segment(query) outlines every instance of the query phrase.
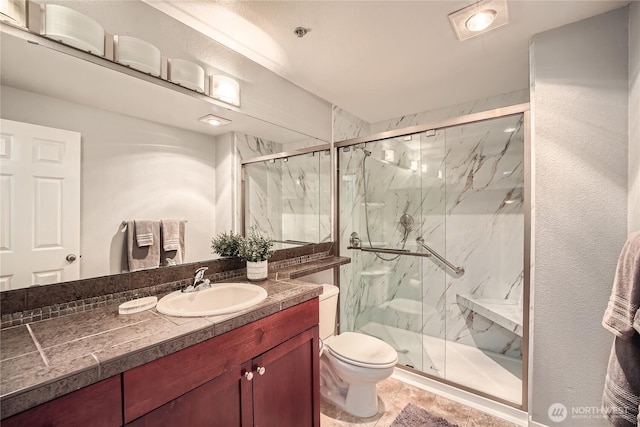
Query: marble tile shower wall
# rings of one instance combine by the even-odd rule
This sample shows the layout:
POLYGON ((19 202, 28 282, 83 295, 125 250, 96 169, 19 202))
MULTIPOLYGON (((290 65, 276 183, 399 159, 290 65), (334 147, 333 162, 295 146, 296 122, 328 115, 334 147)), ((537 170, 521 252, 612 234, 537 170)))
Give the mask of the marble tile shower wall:
POLYGON ((333 141, 337 142, 362 136, 370 135, 372 133, 371 124, 357 117, 345 110, 334 105, 332 109, 332 133, 333 141))
MULTIPOLYGON (((323 153, 316 153, 312 155, 304 155, 292 157, 286 162, 279 160, 273 163, 263 163, 253 164, 247 167, 247 183, 249 206, 248 226, 255 225, 264 232, 279 240, 292 240, 318 242, 330 240, 331 228, 330 156, 323 153)), ((320 145, 321 141, 311 138, 284 144, 277 143, 241 134, 236 134, 236 142, 238 153, 242 159, 246 159, 320 145)))
POLYGON ((433 110, 404 116, 371 124, 370 129, 371 133, 377 133, 422 124, 434 123, 440 121, 451 118, 513 105, 529 102, 529 89, 522 90, 508 93, 496 96, 480 99, 473 102, 464 103, 433 110))
POLYGON ((248 228, 255 226, 262 232, 279 240, 282 239, 283 232, 282 225, 282 219, 283 213, 281 200, 282 198, 282 174, 280 162, 276 163, 259 163, 251 164, 246 166, 246 183, 248 206, 244 207, 249 211, 246 219, 248 228))
MULTIPOLYGON (((281 178, 279 168, 272 164, 257 163, 246 167, 246 184, 248 205, 244 207, 249 213, 246 218, 247 228, 255 226, 263 232, 279 240, 282 235, 282 225, 281 221, 282 213, 281 203, 274 202, 281 199, 281 178)), ((245 160, 270 154, 282 152, 282 144, 236 132, 235 137, 236 149, 241 159, 245 160)))
POLYGON ((331 220, 330 209, 331 205, 330 180, 330 155, 322 153, 314 153, 291 157, 288 162, 277 162, 281 164, 282 208, 282 239, 315 242, 329 241, 331 237, 331 220))
MULTIPOLYGON (((523 175, 523 143, 522 130, 505 139, 503 130, 506 125, 499 124, 493 132, 483 128, 473 133, 462 127, 438 132, 435 136, 418 141, 386 141, 367 145, 373 154, 367 161, 369 232, 373 244, 397 248, 402 247, 402 230, 397 221, 404 212, 414 217, 415 223, 405 245, 405 249, 416 250, 415 238, 419 235, 454 264, 464 266, 468 273, 457 279, 448 276, 428 258, 400 257, 392 261, 382 261, 372 254, 346 250, 349 235, 356 230, 365 242, 367 233, 364 221, 364 200, 362 196, 362 152, 358 150, 340 154, 340 253, 353 258, 349 268, 341 268, 341 330, 356 330, 371 321, 450 340, 515 357, 521 357, 521 337, 457 305, 456 294, 463 294, 517 301, 521 298, 523 279, 522 261, 523 239, 522 189, 523 175), (382 161, 385 149, 394 149, 396 167, 382 161), (421 315, 411 314, 411 307, 422 299, 421 315), (411 160, 420 160, 420 173, 411 172, 411 160), (391 309, 400 306, 409 311, 391 309)), ((522 92, 448 110, 454 115, 528 101, 522 92)), ((425 120, 430 114, 425 113, 408 119, 398 120, 401 128, 425 120)), ((363 129, 356 123, 351 129, 363 129)))
POLYGON ((463 264, 467 272, 461 279, 447 278, 447 323, 448 339, 480 348, 521 358, 522 341, 520 337, 468 310, 464 310, 455 302, 457 294, 471 294, 476 297, 503 299, 513 304, 521 303, 523 288, 524 215, 523 210, 524 166, 524 133, 522 117, 500 119, 447 130, 446 221, 446 252, 453 262, 463 264), (506 135, 503 130, 510 127, 517 128, 515 132, 506 135))

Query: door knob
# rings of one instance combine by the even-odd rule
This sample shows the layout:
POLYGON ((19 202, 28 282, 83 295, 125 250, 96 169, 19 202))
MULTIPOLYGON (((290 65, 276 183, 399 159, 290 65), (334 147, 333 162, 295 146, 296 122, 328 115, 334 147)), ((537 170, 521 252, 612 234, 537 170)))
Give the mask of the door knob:
POLYGON ((257 367, 256 372, 260 375, 264 375, 264 374, 266 371, 265 367, 259 366, 261 367, 257 367))
POLYGON ((252 380, 254 375, 253 376, 253 372, 245 372, 244 377, 249 381, 251 381, 252 380))
POLYGON ((69 254, 66 256, 66 260, 71 263, 75 261, 76 261, 77 257, 75 254, 69 254))

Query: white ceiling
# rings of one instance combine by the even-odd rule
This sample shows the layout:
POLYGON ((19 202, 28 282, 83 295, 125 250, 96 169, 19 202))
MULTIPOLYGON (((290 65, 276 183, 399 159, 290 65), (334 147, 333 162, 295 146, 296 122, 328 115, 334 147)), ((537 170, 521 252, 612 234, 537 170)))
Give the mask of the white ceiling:
POLYGON ((154 0, 144 0, 151 5, 255 61, 301 87, 369 122, 375 122, 528 88, 528 44, 535 34, 627 5, 628 0, 578 0, 570 1, 512 0, 508 3, 510 24, 463 42, 457 40, 448 20, 448 14, 473 3, 469 1, 226 1, 217 0, 201 1, 186 0, 165 2, 154 0), (312 30, 300 39, 292 32, 298 25, 312 30))

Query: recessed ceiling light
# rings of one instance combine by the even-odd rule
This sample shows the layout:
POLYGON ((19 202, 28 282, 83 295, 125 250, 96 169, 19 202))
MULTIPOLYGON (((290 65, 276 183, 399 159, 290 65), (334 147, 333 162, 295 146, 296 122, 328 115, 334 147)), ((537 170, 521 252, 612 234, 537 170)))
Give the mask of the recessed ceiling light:
POLYGON ((208 124, 212 126, 222 126, 231 123, 231 121, 211 114, 210 114, 200 118, 199 121, 208 124))
POLYGON ((497 13, 493 10, 486 10, 476 13, 466 20, 465 25, 469 31, 476 32, 482 31, 491 25, 495 18, 497 13))
POLYGON ((451 13, 448 17, 458 39, 462 41, 507 24, 508 22, 508 12, 506 0, 482 0, 455 12, 451 13))

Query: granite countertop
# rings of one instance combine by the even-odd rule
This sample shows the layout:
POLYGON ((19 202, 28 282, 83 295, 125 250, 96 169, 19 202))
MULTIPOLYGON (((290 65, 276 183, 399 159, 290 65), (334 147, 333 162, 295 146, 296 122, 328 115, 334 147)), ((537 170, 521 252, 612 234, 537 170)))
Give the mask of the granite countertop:
MULTIPOLYGON (((155 309, 119 316, 117 304, 88 311, 3 329, 0 333, 0 409, 2 419, 70 392, 123 372, 247 324, 318 296, 322 291, 321 286, 303 282, 299 280, 277 280, 271 277, 265 281, 256 283, 264 288, 268 293, 267 299, 252 308, 236 313, 207 317, 184 318, 162 315, 155 309)), ((239 283, 246 280, 232 280, 239 283)))

